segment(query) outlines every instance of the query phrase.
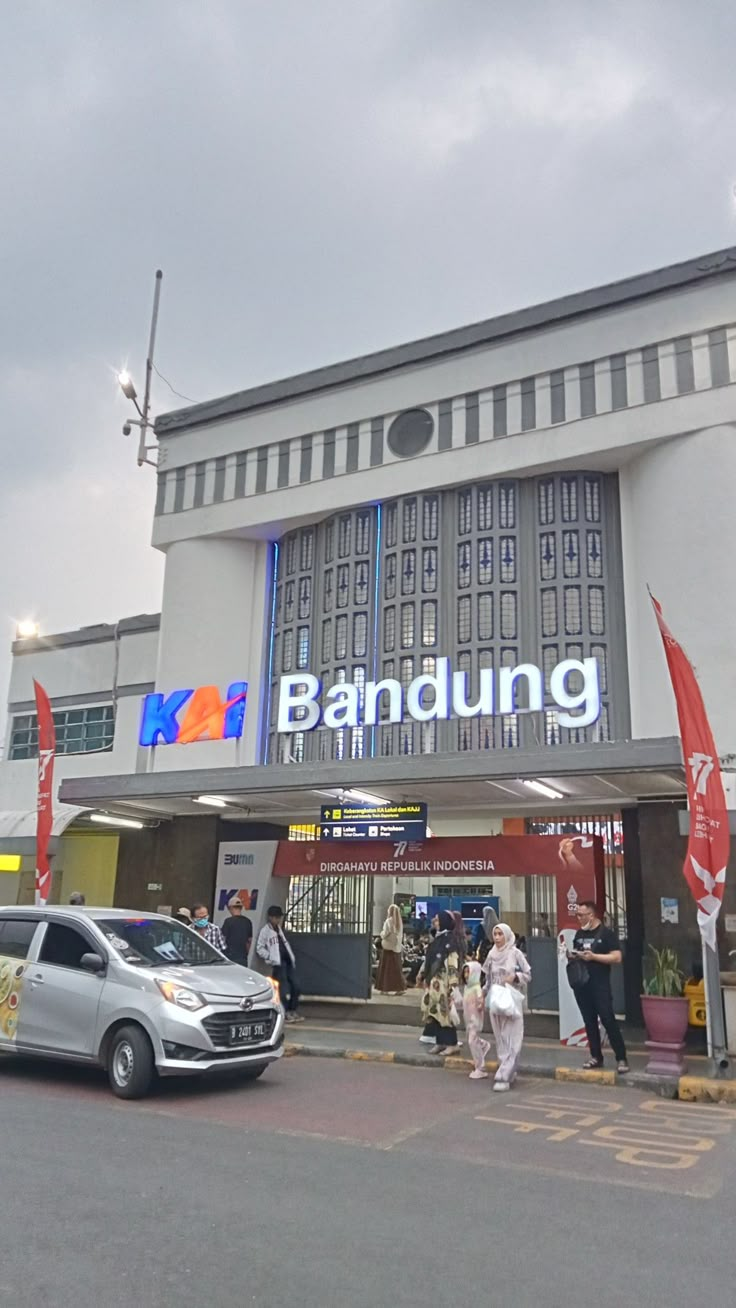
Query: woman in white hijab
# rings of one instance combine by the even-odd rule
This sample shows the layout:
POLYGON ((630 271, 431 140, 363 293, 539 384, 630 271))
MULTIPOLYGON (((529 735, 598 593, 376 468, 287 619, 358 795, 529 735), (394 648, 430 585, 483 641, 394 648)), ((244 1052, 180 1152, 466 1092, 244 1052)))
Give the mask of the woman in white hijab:
POLYGON ((381 951, 375 986, 378 991, 387 994, 400 994, 407 988, 402 969, 403 927, 400 910, 396 904, 390 904, 381 933, 381 951))
POLYGON ((523 1011, 526 988, 531 977, 531 972, 526 956, 515 946, 515 934, 508 924, 498 923, 493 929, 493 945, 483 966, 483 972, 486 978, 486 990, 490 995, 489 1007, 492 1027, 496 1043, 498 1067, 493 1087, 494 1091, 508 1091, 515 1080, 523 1039, 523 1011), (494 992, 493 987, 513 992, 505 998, 503 993, 494 992))

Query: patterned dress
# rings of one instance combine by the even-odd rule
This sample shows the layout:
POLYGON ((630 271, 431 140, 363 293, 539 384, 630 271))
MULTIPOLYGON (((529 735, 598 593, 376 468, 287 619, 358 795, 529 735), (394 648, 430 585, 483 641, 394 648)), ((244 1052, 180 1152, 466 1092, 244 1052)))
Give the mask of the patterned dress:
POLYGON ((433 1037, 439 1045, 453 1046, 457 1044, 457 1033, 450 1017, 450 1008, 453 992, 459 982, 459 953, 451 949, 439 970, 431 977, 422 997, 421 1011, 424 1022, 424 1035, 433 1037))

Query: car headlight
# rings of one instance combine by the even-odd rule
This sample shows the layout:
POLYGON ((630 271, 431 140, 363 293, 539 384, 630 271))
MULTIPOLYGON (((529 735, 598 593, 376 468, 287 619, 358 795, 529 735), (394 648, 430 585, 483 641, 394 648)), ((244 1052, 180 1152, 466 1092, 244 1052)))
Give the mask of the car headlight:
POLYGON ((281 1003, 280 994, 280 984, 276 979, 269 978, 273 993, 273 1002, 278 1005, 281 1003))
POLYGON ((157 979, 156 983, 164 997, 167 1001, 188 1011, 196 1011, 205 1006, 205 1001, 198 993, 186 987, 181 986, 173 982, 157 979))

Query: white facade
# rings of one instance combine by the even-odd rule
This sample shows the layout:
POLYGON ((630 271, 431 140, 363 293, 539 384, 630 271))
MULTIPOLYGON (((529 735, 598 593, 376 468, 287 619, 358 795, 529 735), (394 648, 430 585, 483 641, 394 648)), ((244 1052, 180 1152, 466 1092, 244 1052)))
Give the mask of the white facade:
POLYGON ((116 723, 112 750, 57 755, 56 776, 60 781, 63 777, 135 772, 144 761, 137 746, 141 696, 154 686, 157 662, 159 620, 156 614, 122 621, 117 628, 111 625, 88 628, 58 636, 16 642, 9 689, 4 757, 0 769, 0 809, 21 812, 36 808, 37 764, 35 759, 13 760, 11 747, 14 727, 20 717, 35 713, 34 678, 47 690, 54 710, 74 710, 114 704, 116 723))
MULTIPOLYGON (((174 415, 160 424, 161 483, 153 543, 167 551, 167 571, 179 575, 185 602, 164 621, 159 666, 163 688, 173 667, 183 676, 193 614, 202 601, 223 639, 208 654, 210 676, 223 682, 231 675, 231 624, 237 618, 224 590, 231 585, 250 603, 252 578, 266 575, 261 543, 300 523, 318 520, 346 507, 488 479, 533 476, 578 468, 618 473, 632 738, 670 737, 677 732, 674 704, 664 675, 660 641, 646 591, 650 586, 698 670, 721 753, 736 753, 736 708, 729 693, 731 653, 736 635, 735 585, 728 530, 736 461, 734 437, 736 360, 736 261, 726 253, 513 316, 466 331, 479 341, 463 346, 460 332, 306 377, 256 392, 174 415), (384 443, 380 463, 371 462, 374 415, 381 415, 384 432, 397 413, 421 405, 434 417, 434 434, 427 449, 415 458, 396 458, 384 443), (213 540, 229 539, 233 550, 221 586, 205 561, 213 540), (493 437, 493 387, 506 386, 506 436, 493 437), (521 379, 534 379, 535 426, 522 431, 521 379), (564 373, 565 421, 552 423, 551 384, 564 373), (593 367, 596 413, 585 417, 581 369, 593 367), (451 446, 442 450, 441 401, 452 405, 451 446), (477 439, 467 444, 468 394, 477 396, 477 439), (189 543, 188 568, 178 569, 181 543, 189 543), (304 480, 305 441, 310 449, 308 479, 304 480), (325 441, 331 446, 329 475, 325 475, 325 441), (347 471, 351 438, 353 471, 347 471)), ((247 678, 263 694, 263 649, 247 647, 247 678)), ((259 761, 253 731, 240 749, 239 763, 259 761)), ((268 617, 256 600, 254 626, 268 617)), ((192 766, 181 754, 170 765, 192 766)))
MULTIPOLYGON (((8 696, 5 745, 0 770, 0 851, 21 856, 21 873, 0 871, 0 903, 16 903, 24 873, 26 879, 33 875, 37 786, 37 758, 15 758, 19 730, 35 713, 34 678, 44 687, 50 697, 55 714, 76 715, 109 710, 114 716, 112 747, 57 755, 55 763, 55 789, 66 778, 133 772, 147 763, 137 744, 141 695, 153 688, 157 661, 159 616, 145 615, 112 625, 99 625, 60 635, 16 642, 8 696)), ((82 884, 99 887, 96 898, 111 900, 118 843, 114 832, 101 827, 88 829, 85 845, 65 843, 65 833, 78 817, 80 808, 55 802, 51 848, 53 865, 69 874, 60 878, 66 893, 82 884), (97 876, 87 865, 96 864, 97 876)))
MULTIPOLYGON (((736 473, 736 252, 726 252, 169 415, 159 420, 159 486, 152 544, 167 554, 161 620, 142 619, 17 646, 11 681, 5 761, 0 766, 0 810, 31 813, 35 803, 35 762, 11 758, 12 722, 32 704, 34 675, 45 686, 55 707, 115 702, 116 726, 112 751, 59 757, 56 771, 71 801, 95 808, 104 792, 92 779, 121 778, 116 799, 154 803, 160 788, 172 813, 195 812, 181 797, 247 781, 251 791, 286 785, 316 792, 322 784, 367 784, 373 775, 420 788, 429 773, 418 756, 382 758, 374 738, 360 758, 313 760, 302 765, 286 748, 270 755, 266 706, 279 670, 272 667, 275 549, 292 531, 364 507, 512 480, 522 495, 542 478, 578 473, 604 479, 612 521, 605 528, 610 577, 606 600, 616 619, 606 638, 615 667, 617 720, 628 725, 610 741, 664 741, 677 734, 676 715, 646 586, 651 588, 697 669, 721 756, 736 755, 736 706, 729 691, 736 632, 736 598, 729 528, 736 473), (243 737, 139 748, 141 697, 154 689, 165 697, 179 688, 215 685, 221 691, 241 679, 249 684, 243 737), (390 426, 399 415, 418 408, 429 415, 430 438, 418 454, 401 457, 389 445, 390 426), (165 777, 180 771, 194 774, 177 796, 165 777)), ((430 822, 435 833, 497 830, 505 812, 558 811, 502 784, 522 773, 514 748, 487 759, 499 786, 472 802, 461 785, 433 803, 430 822)), ((242 812, 287 824, 309 810, 290 798, 243 802, 242 812)), ((376 580, 375 604, 367 600, 375 669, 384 601, 376 580)), ((602 804, 580 784, 571 786, 568 806, 602 804)), ((529 555, 516 582, 520 593, 538 588, 529 555)), ((539 749, 536 776, 554 772, 554 751, 539 749)), ((543 633, 537 631, 538 650, 519 649, 518 662, 542 662, 543 633)), ((611 785, 609 807, 638 798, 611 785)), ((378 542, 373 538, 376 578, 381 566, 378 542)), ((311 570, 318 588, 321 565, 315 556, 311 570)), ((455 639, 448 609, 444 629, 455 639)), ((453 765, 442 776, 450 787, 453 765)))

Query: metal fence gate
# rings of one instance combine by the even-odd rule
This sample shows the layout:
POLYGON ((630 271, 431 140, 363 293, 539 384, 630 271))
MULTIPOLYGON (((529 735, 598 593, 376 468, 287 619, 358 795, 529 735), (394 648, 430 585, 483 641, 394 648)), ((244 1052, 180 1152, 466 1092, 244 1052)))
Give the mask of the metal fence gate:
POLYGON ((373 908, 373 877, 292 877, 286 909, 286 923, 292 937, 297 959, 297 972, 301 989, 306 995, 368 999, 371 995, 371 935, 373 908))

